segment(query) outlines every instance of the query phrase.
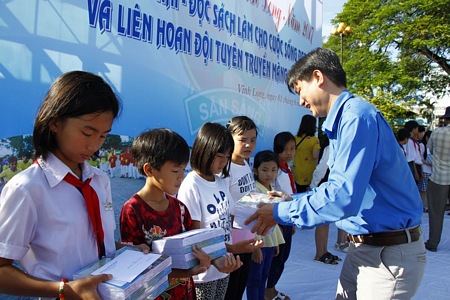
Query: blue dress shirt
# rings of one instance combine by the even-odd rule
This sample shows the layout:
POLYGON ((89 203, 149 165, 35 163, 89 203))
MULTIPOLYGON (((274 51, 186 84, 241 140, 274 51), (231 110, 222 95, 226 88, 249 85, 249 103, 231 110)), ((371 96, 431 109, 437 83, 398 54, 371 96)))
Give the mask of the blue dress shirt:
POLYGON ((391 128, 380 112, 373 106, 359 97, 354 97, 348 90, 344 90, 336 100, 332 107, 323 125, 324 132, 328 135, 330 142, 330 155, 328 163, 330 170, 328 181, 309 192, 292 196, 295 200, 276 204, 274 208, 274 217, 279 224, 293 224, 300 228, 311 228, 319 225, 336 222, 337 227, 342 229, 353 235, 382 232, 402 229, 420 225, 423 208, 421 199, 416 184, 402 152, 391 128))

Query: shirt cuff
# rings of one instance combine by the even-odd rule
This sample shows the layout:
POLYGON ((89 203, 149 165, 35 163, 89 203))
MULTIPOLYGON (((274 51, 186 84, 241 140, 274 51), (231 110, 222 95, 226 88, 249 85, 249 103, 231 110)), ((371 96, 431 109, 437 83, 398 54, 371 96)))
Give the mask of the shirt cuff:
POLYGON ((283 202, 275 203, 273 212, 274 216, 274 218, 278 224, 287 225, 291 225, 292 223, 289 216, 290 206, 290 202, 293 202, 291 201, 287 201, 283 202))

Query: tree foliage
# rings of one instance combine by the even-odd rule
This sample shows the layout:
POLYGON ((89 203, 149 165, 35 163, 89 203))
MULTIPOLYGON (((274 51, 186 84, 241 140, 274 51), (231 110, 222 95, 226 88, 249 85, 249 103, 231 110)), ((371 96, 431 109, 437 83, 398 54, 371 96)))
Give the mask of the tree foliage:
POLYGON ((111 149, 120 150, 122 147, 121 137, 118 135, 113 134, 109 134, 106 138, 104 143, 102 147, 102 149, 111 149))
MULTIPOLYGON (((439 97, 449 91, 450 73, 450 0, 432 0, 428 1, 418 0, 348 0, 343 9, 332 22, 337 26, 341 22, 345 22, 353 28, 352 33, 341 37, 337 35, 331 35, 323 46, 340 53, 340 43, 343 42, 343 65, 347 73, 349 89, 361 95, 375 104, 385 115, 390 113, 386 109, 402 114, 406 112, 402 106, 396 107, 406 103, 424 104, 424 95, 431 93, 439 97)), ((425 107, 431 107, 430 103, 425 103, 425 107)), ((406 117, 404 114, 396 117, 406 117)))

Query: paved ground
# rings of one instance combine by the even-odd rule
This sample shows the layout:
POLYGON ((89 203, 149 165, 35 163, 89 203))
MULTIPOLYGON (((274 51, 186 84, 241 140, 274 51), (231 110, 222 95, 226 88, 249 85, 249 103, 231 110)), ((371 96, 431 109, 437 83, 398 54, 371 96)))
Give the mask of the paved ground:
MULTIPOLYGON (((291 296, 291 299, 302 299, 313 300, 334 299, 337 280, 342 264, 335 266, 331 266, 320 264, 313 262, 314 253, 315 249, 314 244, 314 230, 300 230, 293 237, 293 250, 279 283, 277 286, 279 290, 284 292, 291 296)), ((450 216, 445 215, 444 228, 441 242, 437 253, 427 252, 427 265, 424 277, 418 292, 413 300, 422 300, 449 299, 450 291, 450 280, 448 276, 450 245, 450 216)), ((119 225, 118 221, 122 205, 130 196, 141 188, 145 184, 143 180, 111 178, 114 209, 116 216, 117 226, 119 225)), ((336 254, 344 258, 345 254, 339 253, 333 250, 333 245, 336 238, 336 229, 334 224, 330 224, 329 249, 336 254)), ((424 239, 428 238, 428 214, 424 213, 422 220, 422 227, 424 234, 424 239)), ((18 298, 4 295, 0 295, 0 300, 18 300, 18 298)), ((118 228, 115 233, 116 240, 119 240, 118 228)), ((246 300, 245 295, 243 300, 246 300)))
POLYGON ((145 183, 145 180, 128 179, 120 178, 114 177, 116 178, 111 178, 112 194, 114 209, 117 228, 115 231, 115 237, 116 241, 120 241, 119 223, 119 219, 123 203, 128 200, 131 196, 142 188, 145 183))

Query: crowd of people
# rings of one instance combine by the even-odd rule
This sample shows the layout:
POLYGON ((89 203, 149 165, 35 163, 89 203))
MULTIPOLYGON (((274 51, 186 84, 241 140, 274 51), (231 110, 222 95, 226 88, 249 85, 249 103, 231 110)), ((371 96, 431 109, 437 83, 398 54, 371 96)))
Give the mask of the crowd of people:
POLYGON ((0 164, 0 186, 5 184, 14 176, 31 165, 32 162, 29 154, 25 153, 21 155, 21 159, 19 159, 15 156, 8 155, 3 158, 0 164))
MULTIPOLYGON (((34 162, 10 179, 3 188, 0 199, 0 293, 22 296, 98 299, 97 285, 112 278, 105 274, 70 280, 75 272, 103 256, 111 256, 124 245, 131 245, 148 254, 153 240, 200 228, 223 228, 227 254, 214 260, 197 245, 191 250, 200 263, 189 270, 173 269, 169 276, 169 287, 157 299, 242 299, 245 292, 248 299, 290 300, 289 296, 276 288, 291 250, 291 240, 296 228, 307 229, 316 228, 316 261, 331 266, 342 260, 328 251, 328 223, 335 223, 340 230, 334 249, 347 252, 339 280, 335 299, 410 299, 418 289, 425 269, 426 249, 436 252, 442 230, 444 198, 449 192, 449 126, 435 130, 422 146, 414 141, 428 135, 411 124, 405 127, 409 135, 396 143, 394 133, 379 111, 346 89, 346 77, 336 53, 319 47, 297 61, 288 73, 287 81, 290 91, 299 95, 301 105, 311 110, 313 116, 305 114, 295 136, 289 132, 280 132, 273 138, 273 148, 255 153, 258 128, 247 116, 235 116, 225 125, 207 122, 201 127, 191 149, 179 134, 165 127, 142 132, 123 153, 99 150, 122 108, 121 103, 107 83, 99 76, 83 71, 74 71, 63 74, 53 83, 38 112, 33 130, 34 162), (120 241, 114 241, 115 224, 109 177, 119 176, 126 178, 144 178, 146 184, 123 205, 120 216, 120 241), (233 218, 236 202, 251 191, 267 193, 284 201, 263 205, 246 222, 257 221, 251 230, 233 228, 233 218), (423 206, 420 191, 427 191, 426 205, 430 214, 430 239, 424 244, 420 228, 423 206), (318 117, 327 117, 322 126, 327 138, 321 145, 316 135, 318 117), (23 269, 17 267, 13 261, 19 261, 23 269), (191 172, 184 174, 189 162, 191 172), (426 175, 428 186, 422 187, 426 175), (423 153, 419 163, 417 152, 423 153), (253 155, 253 166, 248 161, 253 155)), ((443 118, 450 123, 450 107, 443 118)))
POLYGON ((450 180, 450 132, 447 126, 450 121, 450 107, 447 107, 445 114, 440 116, 441 122, 441 126, 436 129, 434 134, 414 120, 407 121, 403 127, 397 131, 397 140, 403 152, 415 181, 422 200, 424 212, 429 213, 429 239, 425 244, 425 249, 436 253, 441 237, 445 211, 449 206, 450 192, 449 188, 450 180))

